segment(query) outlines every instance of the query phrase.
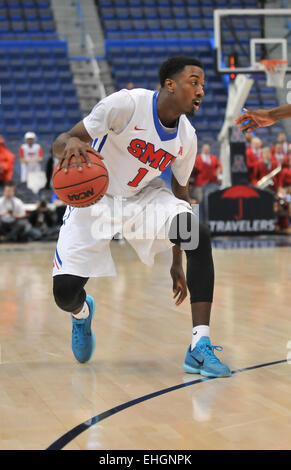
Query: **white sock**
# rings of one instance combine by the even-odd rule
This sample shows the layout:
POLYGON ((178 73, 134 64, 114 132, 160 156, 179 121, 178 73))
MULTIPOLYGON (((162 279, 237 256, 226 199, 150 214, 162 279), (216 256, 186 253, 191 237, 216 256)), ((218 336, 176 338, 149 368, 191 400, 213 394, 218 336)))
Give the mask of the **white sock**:
POLYGON ((197 326, 192 329, 192 337, 191 350, 193 350, 197 343, 200 339, 201 337, 205 336, 209 337, 209 326, 205 325, 200 325, 198 326, 197 326))
POLYGON ((85 301, 82 310, 77 314, 72 314, 74 318, 79 319, 86 319, 89 315, 89 308, 86 302, 85 301))

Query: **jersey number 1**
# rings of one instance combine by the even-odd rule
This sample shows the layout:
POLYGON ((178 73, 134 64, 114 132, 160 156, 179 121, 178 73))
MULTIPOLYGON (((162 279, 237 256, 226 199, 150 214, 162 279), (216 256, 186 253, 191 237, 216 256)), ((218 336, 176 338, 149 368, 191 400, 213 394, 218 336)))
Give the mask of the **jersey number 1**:
POLYGON ((149 171, 143 168, 140 168, 138 171, 138 173, 134 179, 127 184, 132 187, 137 187, 140 182, 148 172, 149 171))

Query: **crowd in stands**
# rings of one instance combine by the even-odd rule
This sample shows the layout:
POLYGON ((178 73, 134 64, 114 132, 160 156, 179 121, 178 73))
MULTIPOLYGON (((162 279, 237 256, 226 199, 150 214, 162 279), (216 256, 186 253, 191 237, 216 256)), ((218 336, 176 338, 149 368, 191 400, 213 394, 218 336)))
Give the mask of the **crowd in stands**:
MULTIPOLYGON (((262 140, 252 134, 252 131, 245 134, 246 140, 246 163, 248 171, 248 180, 249 184, 260 187, 260 180, 278 168, 273 177, 269 179, 269 184, 265 189, 274 193, 274 211, 276 219, 276 228, 278 232, 288 230, 290 226, 291 214, 291 143, 287 142, 286 134, 283 132, 279 132, 276 142, 271 146, 264 146, 262 140)), ((200 218, 205 221, 205 203, 207 195, 211 192, 219 189, 221 178, 222 169, 221 164, 217 156, 213 155, 208 144, 204 144, 201 149, 196 158, 195 165, 190 180, 190 192, 193 202, 199 202, 200 218)))
POLYGON ((277 224, 277 231, 284 230, 290 228, 291 206, 291 143, 288 143, 285 132, 280 132, 277 137, 277 141, 270 147, 264 145, 260 138, 253 136, 249 131, 246 136, 247 143, 246 154, 246 161, 248 169, 249 184, 258 185, 259 181, 268 174, 277 168, 280 170, 270 179, 270 184, 267 189, 272 191, 275 195, 274 211, 276 216, 277 224))
POLYGON ((206 221, 205 206, 206 199, 209 193, 218 189, 219 189, 220 179, 222 171, 222 167, 218 158, 216 155, 211 154, 210 144, 204 144, 201 149, 201 152, 197 154, 195 164, 191 175, 189 184, 190 188, 190 195, 193 202, 199 203, 199 215, 201 220, 206 221))
POLYGON ((51 186, 51 179, 53 168, 55 162, 52 155, 47 159, 45 171, 43 171, 43 152, 41 146, 36 140, 36 136, 34 132, 27 132, 24 137, 24 143, 20 145, 17 157, 7 148, 4 137, 0 135, 0 242, 23 242, 41 240, 56 240, 62 221, 65 206, 55 195, 51 186), (36 196, 36 202, 32 204, 27 204, 20 195, 23 193, 23 188, 34 192, 36 196), (18 184, 14 182, 13 177, 17 158, 20 171, 18 184), (48 190, 44 196, 41 190, 48 190))

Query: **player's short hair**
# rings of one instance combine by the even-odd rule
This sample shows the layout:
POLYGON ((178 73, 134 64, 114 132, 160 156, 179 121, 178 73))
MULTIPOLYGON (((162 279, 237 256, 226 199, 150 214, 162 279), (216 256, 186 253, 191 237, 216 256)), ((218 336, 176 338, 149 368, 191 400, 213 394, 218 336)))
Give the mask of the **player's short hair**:
POLYGON ((184 67, 188 65, 196 66, 203 69, 203 65, 202 65, 201 61, 195 58, 183 56, 175 56, 177 57, 172 57, 166 60, 161 66, 159 72, 159 79, 162 88, 165 84, 165 80, 168 78, 173 78, 177 74, 183 71, 184 67))

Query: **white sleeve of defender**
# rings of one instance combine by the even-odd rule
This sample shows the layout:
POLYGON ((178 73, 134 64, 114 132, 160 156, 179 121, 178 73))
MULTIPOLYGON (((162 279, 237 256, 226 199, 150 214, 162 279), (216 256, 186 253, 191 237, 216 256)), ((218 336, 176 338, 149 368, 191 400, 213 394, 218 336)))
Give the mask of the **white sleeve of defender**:
POLYGON ((106 134, 110 130, 117 134, 123 131, 130 121, 135 110, 135 101, 127 90, 123 89, 106 97, 96 104, 89 115, 83 119, 83 123, 88 133, 92 139, 98 138, 106 134))
POLYGON ((181 186, 186 186, 194 167, 197 151, 197 138, 195 134, 191 147, 187 153, 182 157, 184 158, 179 158, 175 160, 171 167, 174 175, 176 179, 181 186))

